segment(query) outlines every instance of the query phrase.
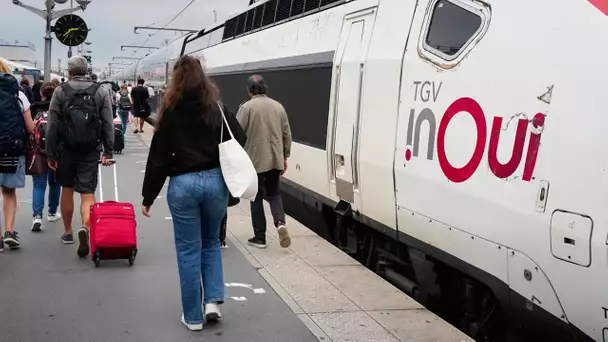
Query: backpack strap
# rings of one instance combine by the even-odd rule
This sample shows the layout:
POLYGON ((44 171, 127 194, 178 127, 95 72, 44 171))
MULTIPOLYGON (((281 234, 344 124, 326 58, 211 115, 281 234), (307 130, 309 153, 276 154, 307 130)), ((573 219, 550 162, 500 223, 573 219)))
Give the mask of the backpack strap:
POLYGON ((96 95, 97 92, 100 86, 101 85, 97 83, 93 83, 92 85, 85 89, 86 94, 92 96, 96 95))
POLYGON ((99 109, 99 105, 96 100, 95 97, 100 87, 100 84, 98 83, 94 83, 86 89, 84 90, 86 94, 90 96, 93 101, 94 105, 96 109, 96 113, 94 114, 97 114, 99 109))
POLYGON ((75 91, 74 88, 69 85, 69 82, 65 82, 60 86, 63 92, 66 105, 66 108, 69 108, 71 106, 72 100, 74 96, 75 91))

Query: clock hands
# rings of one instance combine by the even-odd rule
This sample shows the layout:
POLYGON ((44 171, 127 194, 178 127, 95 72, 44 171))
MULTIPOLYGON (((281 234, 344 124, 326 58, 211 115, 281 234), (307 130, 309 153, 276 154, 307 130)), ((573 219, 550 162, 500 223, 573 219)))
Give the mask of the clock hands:
POLYGON ((65 31, 67 32, 63 34, 63 36, 64 38, 73 31, 78 31, 78 28, 71 28, 69 29, 67 30, 69 31, 65 31))

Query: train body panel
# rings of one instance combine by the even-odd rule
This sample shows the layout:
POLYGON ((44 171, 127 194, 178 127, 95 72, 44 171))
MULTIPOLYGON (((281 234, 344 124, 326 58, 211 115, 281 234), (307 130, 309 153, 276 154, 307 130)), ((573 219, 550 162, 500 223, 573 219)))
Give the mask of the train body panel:
MULTIPOLYGON (((601 153, 607 145, 602 126, 606 73, 586 53, 592 46, 602 57, 607 50, 608 18, 596 1, 518 1, 503 2, 460 0, 368 0, 303 2, 296 8, 297 1, 270 0, 257 4, 222 24, 185 39, 184 52, 199 57, 221 91, 223 100, 234 112, 247 98, 245 78, 257 72, 266 78, 271 96, 283 103, 289 115, 294 141, 284 184, 287 210, 294 213, 303 206, 317 208, 331 231, 329 239, 381 274, 388 265, 400 270, 415 285, 404 285, 448 300, 461 316, 451 321, 475 337, 488 333, 487 320, 496 316, 488 292, 517 324, 567 340, 601 340, 608 323, 608 297, 602 289, 607 280, 608 240, 608 195, 607 158, 601 153), (323 7, 309 9, 309 2, 323 7)), ((139 63, 145 66, 159 56, 171 62, 182 52, 178 42, 171 52, 162 52, 139 63)))
MULTIPOLYGON (((496 275, 529 300, 561 319, 571 322, 599 340, 606 321, 603 314, 608 298, 600 285, 608 280, 605 261, 607 227, 606 158, 592 152, 607 145, 601 126, 589 127, 589 122, 599 121, 604 112, 600 94, 606 73, 590 65, 575 64, 585 47, 601 43, 599 38, 582 32, 608 32, 608 18, 587 3, 559 1, 560 12, 548 15, 544 3, 493 3, 491 11, 487 5, 488 30, 471 35, 472 42, 454 68, 438 65, 420 41, 429 37, 423 32, 410 40, 404 62, 398 138, 395 161, 399 213, 399 230, 423 240, 496 275), (446 230, 436 230, 436 221, 470 233, 469 246, 475 249, 474 236, 505 246, 535 261, 534 269, 547 275, 549 285, 525 292, 520 286, 526 269, 511 265, 513 258, 498 254, 493 257, 459 250, 462 244, 446 244, 446 230), (565 17, 588 18, 585 23, 566 21, 565 17), (414 224, 411 215, 423 215, 426 219, 414 224), (586 296, 577 291, 577 284, 584 284, 586 296), (511 19, 517 14, 521 23, 514 26, 511 19), (549 303, 541 297, 560 299, 549 303), (584 111, 586 118, 577 117, 584 111)), ((417 12, 413 27, 425 28, 424 20, 430 20, 433 2, 429 1, 427 12, 417 12)), ((467 26, 466 18, 454 21, 454 25, 467 26)), ((427 7, 427 1, 420 1, 420 7, 427 7)))

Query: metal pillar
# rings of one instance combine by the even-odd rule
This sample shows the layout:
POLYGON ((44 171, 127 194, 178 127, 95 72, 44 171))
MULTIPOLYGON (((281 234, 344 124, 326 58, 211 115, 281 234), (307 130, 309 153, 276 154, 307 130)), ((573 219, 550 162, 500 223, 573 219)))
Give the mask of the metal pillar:
MULTIPOLYGON (((68 49, 68 59, 70 59, 73 55, 72 49, 71 45, 68 49)), ((73 6, 73 0, 70 0, 70 7, 72 10, 73 6)))
POLYGON ((46 0, 46 33, 44 38, 45 42, 44 63, 44 71, 45 79, 50 79, 51 70, 52 50, 52 35, 51 37, 52 30, 51 28, 53 0, 46 0))
POLYGON ((31 6, 23 4, 20 0, 13 0, 13 4, 23 8, 37 15, 46 21, 46 26, 44 41, 45 39, 44 66, 44 73, 46 77, 50 77, 51 69, 51 63, 52 35, 51 37, 52 29, 52 21, 64 15, 70 14, 83 9, 83 12, 91 1, 89 0, 76 0, 81 5, 76 8, 72 8, 63 10, 53 11, 54 4, 55 4, 54 0, 45 0, 45 10, 41 10, 31 6))

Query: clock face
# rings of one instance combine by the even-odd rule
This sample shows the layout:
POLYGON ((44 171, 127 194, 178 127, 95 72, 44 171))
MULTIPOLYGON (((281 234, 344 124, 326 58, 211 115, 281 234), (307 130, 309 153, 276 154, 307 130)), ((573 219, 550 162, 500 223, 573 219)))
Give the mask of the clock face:
POLYGON ((70 46, 76 46, 82 44, 86 40, 88 33, 88 28, 84 20, 79 16, 70 14, 60 17, 55 24, 55 34, 58 40, 65 45, 70 46))

